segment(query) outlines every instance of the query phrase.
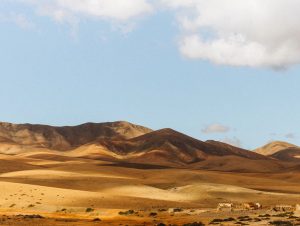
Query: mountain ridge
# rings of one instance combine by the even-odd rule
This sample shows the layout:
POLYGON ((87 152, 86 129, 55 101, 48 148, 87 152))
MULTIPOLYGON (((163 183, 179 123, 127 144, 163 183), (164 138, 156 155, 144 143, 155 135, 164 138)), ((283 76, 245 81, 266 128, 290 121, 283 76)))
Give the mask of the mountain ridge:
POLYGON ((231 171, 252 172, 279 170, 284 168, 284 161, 291 158, 284 159, 274 156, 268 156, 214 140, 202 141, 172 129, 168 128, 154 130, 138 125, 123 121, 115 121, 117 122, 97 123, 86 123, 75 126, 63 126, 59 127, 53 126, 43 125, 0 123, 0 153, 9 154, 27 153, 30 156, 49 156, 53 153, 51 158, 54 159, 60 155, 67 157, 75 157, 92 159, 115 163, 145 164, 172 167, 186 167, 204 169, 211 168, 212 170, 231 171))
POLYGON ((141 126, 122 121, 115 121, 117 122, 97 123, 86 123, 75 126, 53 126, 37 124, 24 124, 0 123, 0 140, 8 142, 6 143, 11 143, 23 145, 31 145, 35 147, 42 147, 60 150, 66 150, 83 145, 104 137, 116 137, 120 139, 129 139, 152 131, 151 129, 141 126))

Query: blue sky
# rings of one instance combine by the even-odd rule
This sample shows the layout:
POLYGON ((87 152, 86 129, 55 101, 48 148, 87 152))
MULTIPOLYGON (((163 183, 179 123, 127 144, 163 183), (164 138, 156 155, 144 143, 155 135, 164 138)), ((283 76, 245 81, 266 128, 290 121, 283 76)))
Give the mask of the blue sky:
MULTIPOLYGON (((0 5, 0 99, 1 103, 0 120, 15 123, 36 123, 56 125, 72 125, 88 122, 98 122, 124 120, 147 126, 154 129, 170 127, 202 140, 213 139, 224 141, 252 149, 273 140, 283 140, 300 145, 300 109, 299 100, 300 68, 292 53, 283 58, 269 54, 258 60, 256 55, 252 56, 254 64, 249 64, 249 57, 235 51, 238 60, 219 59, 211 55, 203 55, 198 41, 193 47, 199 51, 195 53, 185 45, 194 42, 185 35, 191 31, 184 30, 178 21, 178 8, 149 9, 143 5, 141 15, 121 17, 119 11, 104 16, 88 15, 89 11, 80 14, 69 9, 64 8, 71 16, 66 19, 58 19, 40 9, 38 3, 20 3, 20 1, 2 1, 0 5)), ((201 48, 217 52, 222 50, 201 45, 201 48)), ((208 32, 200 27, 195 33, 208 32)), ((58 10, 54 6, 48 10, 58 10)))

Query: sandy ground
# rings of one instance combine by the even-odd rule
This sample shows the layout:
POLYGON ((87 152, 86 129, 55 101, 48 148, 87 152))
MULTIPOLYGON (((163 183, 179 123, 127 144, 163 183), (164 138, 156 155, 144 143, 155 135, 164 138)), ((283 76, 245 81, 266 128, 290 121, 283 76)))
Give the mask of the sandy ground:
MULTIPOLYGON (((224 219, 232 216, 236 220, 232 222, 222 223, 224 225, 237 225, 238 217, 245 215, 251 216, 250 225, 267 225, 270 220, 277 219, 255 220, 259 215, 266 214, 272 206, 280 204, 293 205, 300 203, 300 173, 275 174, 267 173, 263 174, 253 173, 227 173, 223 172, 180 169, 143 169, 136 165, 115 166, 108 162, 87 159, 70 156, 59 153, 40 152, 15 155, 0 155, 0 225, 67 225, 137 225, 156 225, 160 223, 183 225, 184 223, 201 221, 207 224, 216 218, 224 219), (216 212, 216 205, 221 202, 231 202, 238 205, 244 202, 260 202, 265 208, 259 212, 216 212), (171 208, 182 208, 181 213, 173 213, 167 210, 171 208), (120 215, 120 211, 134 210, 134 214, 120 215), (35 218, 31 215, 39 215, 46 218, 35 218)), ((285 216, 279 220, 286 219, 290 216, 285 216)), ((289 218, 294 221, 296 226, 296 218, 289 218)))

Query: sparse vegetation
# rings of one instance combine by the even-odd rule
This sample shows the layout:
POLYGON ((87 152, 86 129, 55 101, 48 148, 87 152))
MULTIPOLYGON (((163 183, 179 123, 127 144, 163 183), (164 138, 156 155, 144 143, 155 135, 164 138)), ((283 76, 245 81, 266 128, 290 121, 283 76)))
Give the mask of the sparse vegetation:
POLYGON ((204 226, 206 225, 201 222, 192 222, 194 223, 189 223, 182 225, 185 226, 204 226))
POLYGON ((86 211, 87 213, 92 212, 94 212, 94 209, 89 207, 89 208, 86 209, 86 211))
POLYGON ((283 212, 285 213, 281 213, 274 215, 272 216, 274 217, 289 217, 294 215, 294 212, 283 212))
POLYGON ((224 222, 228 222, 235 221, 235 219, 231 217, 230 218, 220 219, 215 219, 210 222, 210 224, 218 224, 224 222))
POLYGON ((149 217, 156 217, 157 215, 157 213, 153 212, 152 211, 149 215, 149 217))
POLYGON ((163 223, 159 223, 159 224, 156 225, 158 226, 167 226, 167 225, 163 223))
POLYGON ((184 210, 181 208, 175 208, 174 207, 173 212, 182 212, 184 210))
POLYGON ((123 211, 119 212, 119 215, 126 215, 124 216, 131 215, 132 215, 136 212, 133 210, 129 210, 124 212, 123 211))
POLYGON ((259 217, 271 217, 271 215, 269 214, 264 214, 262 215, 257 216, 259 217))
POLYGON ((277 220, 279 221, 274 221, 270 222, 271 225, 280 226, 293 226, 293 223, 289 221, 283 221, 277 220))
POLYGON ((100 218, 97 218, 93 219, 93 222, 100 222, 102 220, 100 218))
POLYGON ((239 218, 238 216, 238 220, 241 222, 246 221, 250 221, 253 219, 248 216, 241 216, 239 218))
POLYGON ((162 208, 157 210, 160 212, 166 212, 168 210, 166 209, 162 208))
POLYGON ((25 215, 24 218, 27 219, 25 218, 34 219, 41 219, 45 218, 40 215, 25 215))

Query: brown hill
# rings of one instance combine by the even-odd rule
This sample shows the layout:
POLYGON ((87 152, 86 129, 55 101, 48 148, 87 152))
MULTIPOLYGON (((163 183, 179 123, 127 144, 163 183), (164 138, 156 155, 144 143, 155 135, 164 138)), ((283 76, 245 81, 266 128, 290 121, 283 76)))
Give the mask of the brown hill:
POLYGON ((266 145, 255 150, 254 151, 254 152, 267 156, 271 155, 278 152, 289 148, 293 148, 298 147, 294 145, 286 142, 276 141, 275 141, 266 145))
POLYGON ((263 173, 276 172, 280 172, 284 171, 287 167, 279 161, 272 160, 268 159, 255 159, 257 160, 245 158, 238 156, 234 156, 212 156, 205 160, 191 165, 191 168, 204 170, 208 170, 228 172, 235 172, 244 173, 242 172, 251 173, 263 173))
POLYGON ((127 139, 142 135, 153 130, 126 122, 120 122, 96 123, 88 123, 76 126, 70 126, 58 127, 43 125, 20 124, 0 123, 0 142, 7 144, 21 145, 60 150, 68 150, 94 141, 103 138, 108 138, 127 139))
MULTIPOLYGON (((212 156, 236 156, 247 159, 258 160, 265 160, 269 158, 256 153, 216 141, 211 141, 203 142, 171 129, 163 129, 154 131, 141 136, 126 140, 118 140, 106 139, 98 140, 99 150, 109 150, 118 155, 118 160, 122 159, 128 162, 143 163, 159 165, 187 165, 205 160, 212 156)), ((107 156, 107 151, 105 151, 105 159, 107 156)), ((101 154, 100 158, 104 156, 101 154)))
POLYGON ((290 147, 292 148, 287 148, 283 150, 277 152, 271 155, 271 157, 282 161, 296 162, 300 162, 300 148, 298 147, 290 147))
POLYGON ((88 123, 77 126, 54 127, 43 125, 36 125, 24 124, 18 125, 7 123, 0 123, 0 152, 9 154, 26 153, 31 154, 36 157, 36 153, 40 153, 38 157, 45 153, 53 153, 53 162, 61 152, 67 158, 71 157, 101 160, 118 164, 124 163, 135 164, 150 165, 173 167, 185 167, 225 171, 266 172, 266 166, 273 166, 269 168, 279 168, 273 164, 278 164, 275 159, 257 153, 216 141, 208 141, 204 142, 191 137, 171 129, 163 129, 155 131, 144 127, 125 122, 111 122, 107 123, 88 123))

